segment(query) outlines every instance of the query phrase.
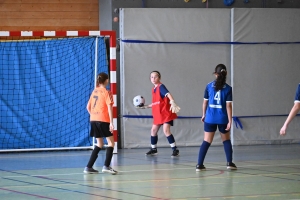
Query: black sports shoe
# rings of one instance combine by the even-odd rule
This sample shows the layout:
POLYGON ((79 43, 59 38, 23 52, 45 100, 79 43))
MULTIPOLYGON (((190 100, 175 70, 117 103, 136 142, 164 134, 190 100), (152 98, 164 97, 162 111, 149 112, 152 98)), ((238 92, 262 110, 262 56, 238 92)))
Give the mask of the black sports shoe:
POLYGON ((171 156, 171 157, 175 157, 179 156, 179 150, 175 149, 177 150, 174 150, 171 156))
POLYGON ((227 163, 227 169, 236 170, 237 170, 237 168, 235 164, 231 162, 232 163, 227 163))
POLYGON ((205 166, 203 164, 201 165, 196 165, 196 172, 202 171, 206 170, 205 166))
POLYGON ((159 154, 158 153, 156 148, 151 148, 150 151, 149 151, 144 155, 146 155, 149 156, 147 155, 151 156, 159 154))
POLYGON ((99 173, 99 171, 92 168, 85 167, 83 172, 85 173, 92 174, 99 173))

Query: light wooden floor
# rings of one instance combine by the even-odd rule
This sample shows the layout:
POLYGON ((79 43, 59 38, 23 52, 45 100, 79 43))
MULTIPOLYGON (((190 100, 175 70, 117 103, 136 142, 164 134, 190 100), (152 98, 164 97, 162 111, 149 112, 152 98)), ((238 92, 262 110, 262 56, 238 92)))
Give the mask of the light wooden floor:
MULTIPOLYGON (((234 161, 238 167, 238 171, 227 171, 224 151, 222 146, 210 147, 204 164, 208 170, 203 172, 196 172, 195 168, 199 147, 180 147, 180 157, 171 159, 171 148, 160 148, 157 156, 147 158, 144 154, 149 149, 126 149, 120 150, 113 157, 112 166, 119 171, 119 175, 102 174, 84 174, 83 170, 89 158, 91 151, 71 151, 16 153, 0 153, 0 200, 55 199, 81 200, 98 199, 124 199, 128 200, 177 199, 237 199, 300 199, 300 145, 294 145, 234 146, 234 161)), ((105 155, 105 151, 101 151, 94 168, 101 170, 105 155)))

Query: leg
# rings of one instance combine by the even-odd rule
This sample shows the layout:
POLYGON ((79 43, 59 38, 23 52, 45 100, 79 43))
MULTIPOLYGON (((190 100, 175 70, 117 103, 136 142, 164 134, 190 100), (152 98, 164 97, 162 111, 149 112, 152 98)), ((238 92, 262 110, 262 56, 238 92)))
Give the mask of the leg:
POLYGON ((106 137, 108 144, 107 148, 106 149, 106 157, 105 161, 104 166, 109 167, 110 165, 113 154, 114 144, 114 140, 113 136, 109 136, 111 137, 106 137))
POLYGON ((157 144, 158 138, 157 134, 161 126, 162 125, 154 125, 153 123, 151 130, 151 148, 154 149, 155 149, 157 144))
POLYGON ((157 155, 157 144, 158 138, 157 134, 159 130, 161 125, 154 125, 153 123, 151 130, 151 136, 150 141, 151 139, 151 147, 150 151, 149 151, 144 155, 157 155))
POLYGON ((219 129, 221 128, 222 133, 221 131, 220 134, 223 142, 224 150, 226 155, 227 163, 227 169, 237 169, 237 168, 233 162, 232 164, 232 157, 233 151, 231 142, 230 137, 230 132, 226 132, 224 128, 224 131, 219 125, 219 129))
POLYGON ((226 155, 227 163, 231 163, 232 161, 232 155, 233 151, 232 150, 232 146, 230 138, 230 132, 226 132, 228 133, 220 133, 223 143, 224 149, 226 155))
POLYGON ((213 140, 215 132, 204 132, 204 139, 202 144, 199 150, 198 159, 198 165, 203 165, 205 157, 210 146, 213 140))
POLYGON ((216 124, 211 124, 204 122, 204 138, 203 142, 200 147, 198 157, 198 163, 196 166, 196 171, 199 171, 207 169, 203 165, 205 157, 210 146, 213 140, 217 126, 216 124))
POLYGON ((165 136, 166 136, 169 143, 173 151, 172 157, 178 156, 179 154, 179 150, 177 150, 175 139, 170 130, 171 124, 167 123, 164 123, 163 125, 163 129, 165 136))
POLYGON ((85 173, 98 173, 98 171, 93 169, 94 168, 92 168, 98 156, 98 154, 103 146, 103 139, 101 138, 96 138, 97 142, 97 145, 95 145, 90 157, 89 161, 85 169, 84 170, 85 173))
POLYGON ((102 171, 102 172, 109 173, 113 174, 113 175, 117 173, 118 172, 110 167, 112 156, 113 158, 114 142, 114 137, 112 136, 108 136, 110 137, 106 137, 108 144, 107 148, 106 149, 106 156, 104 164, 102 171))

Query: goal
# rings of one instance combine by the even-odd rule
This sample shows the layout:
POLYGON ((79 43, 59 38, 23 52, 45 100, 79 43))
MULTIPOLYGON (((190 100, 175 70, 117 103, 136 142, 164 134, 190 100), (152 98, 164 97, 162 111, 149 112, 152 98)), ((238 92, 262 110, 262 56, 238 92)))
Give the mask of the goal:
POLYGON ((83 149, 92 149, 96 140, 89 138, 89 116, 86 110, 86 105, 89 97, 96 84, 97 73, 104 72, 110 74, 110 89, 114 98, 113 112, 114 118, 114 137, 117 147, 117 93, 116 70, 116 35, 114 31, 0 31, 0 88, 1 94, 0 105, 1 119, 0 140, 0 151, 29 151, 52 150, 83 149))

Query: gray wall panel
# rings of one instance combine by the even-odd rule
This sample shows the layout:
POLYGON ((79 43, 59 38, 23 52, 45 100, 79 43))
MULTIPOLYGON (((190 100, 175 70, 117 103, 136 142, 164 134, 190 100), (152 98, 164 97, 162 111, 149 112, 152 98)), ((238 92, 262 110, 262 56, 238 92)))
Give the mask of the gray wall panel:
MULTIPOLYGON (((228 68, 230 73, 230 45, 163 44, 149 44, 127 43, 121 42, 121 115, 151 115, 151 110, 137 110, 132 104, 132 98, 139 94, 145 96, 147 103, 151 102, 151 91, 152 85, 149 80, 149 73, 153 70, 159 70, 162 74, 162 81, 170 91, 181 108, 180 116, 200 116, 203 99, 203 92, 206 84, 214 79, 211 73, 217 64, 224 63, 228 68)), ((296 44, 274 44, 270 45, 261 44, 257 45, 233 45, 233 77, 229 76, 227 82, 231 84, 231 77, 233 84, 233 116, 253 116, 287 114, 293 105, 293 101, 296 87, 299 82, 300 45, 296 44)), ((139 11, 142 9, 124 9, 121 13, 121 39, 173 41, 230 41, 230 10, 226 10, 210 9, 193 13, 194 9, 158 9, 139 11), (183 23, 191 17, 190 12, 198 19, 192 23, 183 23), (171 16, 176 14, 181 17, 176 24, 171 16), (222 16, 226 19, 219 23, 213 16, 222 16)), ((289 16, 287 9, 282 10, 284 20, 271 20, 268 16, 269 14, 275 17, 275 13, 280 14, 281 10, 265 9, 234 9, 234 41, 248 41, 255 42, 270 41, 274 42, 285 41, 300 41, 298 34, 299 26, 295 21, 294 16, 298 12, 292 8, 289 16), (274 34, 281 26, 285 29, 274 34), (260 17, 253 17, 253 13, 258 15, 260 17)), ((295 143, 299 141, 299 117, 289 127, 289 136, 279 137, 279 131, 285 119, 284 117, 257 117, 255 118, 242 118, 244 130, 233 128, 232 132, 235 145, 295 143)), ((122 129, 124 147, 144 147, 149 146, 150 138, 151 119, 130 119, 122 118, 122 129)), ((200 144, 203 137, 203 124, 197 119, 186 120, 178 119, 172 129, 178 145, 191 146, 200 144)), ((216 133, 217 137, 213 144, 217 145, 221 143, 216 133)), ((159 145, 169 146, 167 142, 159 142, 159 145)), ((160 132, 160 141, 166 140, 160 132)))
MULTIPOLYGON (((121 71, 122 115, 151 115, 151 110, 142 110, 134 108, 132 102, 132 98, 137 95, 142 95, 146 98, 146 103, 151 103, 151 90, 153 86, 149 79, 150 72, 154 70, 160 71, 162 75, 162 81, 166 86, 175 99, 176 103, 182 108, 178 116, 202 116, 202 110, 203 94, 206 84, 214 79, 212 73, 216 64, 223 63, 230 68, 230 45, 167 44, 151 44, 129 43, 121 42, 121 71)), ((150 9, 152 10, 144 9, 128 9, 124 9, 121 13, 121 24, 122 30, 120 34, 122 39, 133 39, 179 41, 213 41, 217 40, 228 41, 230 37, 228 25, 230 24, 230 10, 224 10, 220 12, 214 9, 209 12, 196 12, 196 9, 150 9), (195 21, 198 31, 191 31, 195 26, 195 24, 185 23, 191 16, 191 10, 194 17, 198 16, 198 20, 195 21), (212 20, 210 26, 207 21, 213 15, 222 17, 221 23, 216 20, 212 20), (176 23, 171 16, 180 16, 176 23), (203 30, 199 35, 200 27, 206 27, 204 32, 203 30)), ((122 123, 122 131, 124 138, 123 142, 125 147, 148 147, 150 142, 150 131, 153 120, 147 119, 131 119, 123 118, 122 123), (138 143, 132 141, 138 140, 138 143)), ((199 119, 177 119, 172 129, 178 145, 184 146, 199 145, 203 137, 203 125, 199 119)), ((162 143, 158 145, 168 145, 168 143, 162 143)), ((227 80, 230 84, 230 75, 227 80)))
POLYGON ((121 16, 126 15, 122 24, 124 26, 121 37, 123 39, 147 40, 156 41, 196 42, 203 41, 227 41, 230 37, 230 10, 226 9, 201 9, 183 8, 179 9, 174 8, 170 9, 163 8, 143 9, 129 9, 121 9, 121 16))
POLYGON ((287 136, 280 136, 279 131, 285 121, 286 117, 265 117, 263 118, 241 118, 240 120, 244 126, 244 130, 234 128, 234 141, 235 145, 250 145, 273 144, 279 144, 300 143, 300 118, 298 117, 293 120, 290 125, 287 132, 287 136))
POLYGON ((300 67, 296 67, 295 63, 300 63, 300 56, 298 56, 300 49, 300 45, 244 45, 240 46, 235 46, 234 51, 235 58, 234 61, 234 86, 233 91, 235 99, 234 104, 234 115, 238 116, 251 115, 274 115, 287 114, 290 110, 295 93, 296 88, 299 82, 300 67))
POLYGON ((300 9, 255 9, 239 8, 234 10, 234 40, 240 42, 291 42, 300 41, 300 28, 299 24, 300 14, 300 9))
MULTIPOLYGON (((207 83, 215 79, 212 73, 216 64, 223 63, 228 66, 229 60, 229 46, 223 45, 200 45, 178 44, 133 44, 125 43, 123 47, 124 49, 124 58, 123 91, 123 97, 124 103, 123 110, 123 114, 131 113, 138 114, 139 110, 135 109, 132 103, 132 98, 137 95, 141 95, 145 97, 147 103, 151 103, 151 90, 153 86, 149 79, 151 71, 156 70, 160 71, 162 76, 161 82, 164 83, 174 97, 176 101, 181 108, 180 115, 187 116, 201 116, 202 113, 201 108, 204 90, 207 83)), ((228 81, 230 84, 230 76, 228 76, 228 81)))
MULTIPOLYGON (((282 137, 279 136, 279 131, 284 122, 286 117, 274 117, 274 115, 279 115, 288 114, 292 106, 296 88, 300 80, 299 78, 300 70, 299 66, 300 60, 299 54, 300 50, 300 44, 257 44, 253 45, 234 45, 233 78, 234 110, 234 116, 255 116, 272 115, 268 117, 242 118, 241 121, 244 126, 244 130, 234 129, 234 144, 238 145, 253 144, 271 144, 292 143, 299 142, 299 135, 300 125, 298 117, 291 125, 288 130, 288 136, 282 137)), ((298 22, 300 15, 300 9, 234 9, 234 41, 243 42, 289 42, 300 41, 300 25, 298 22)))

